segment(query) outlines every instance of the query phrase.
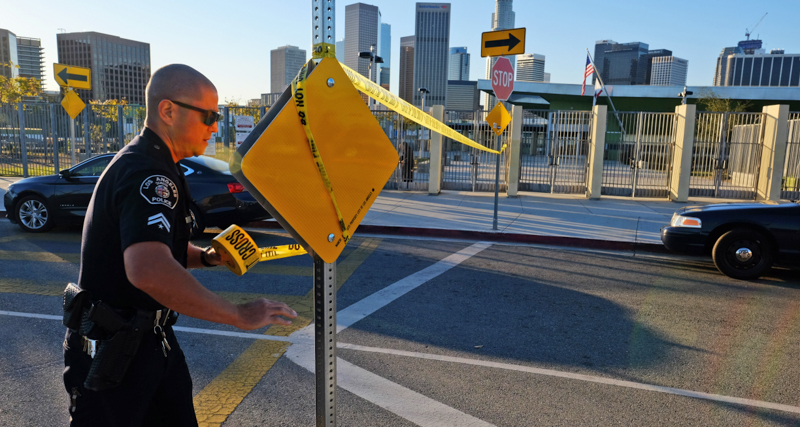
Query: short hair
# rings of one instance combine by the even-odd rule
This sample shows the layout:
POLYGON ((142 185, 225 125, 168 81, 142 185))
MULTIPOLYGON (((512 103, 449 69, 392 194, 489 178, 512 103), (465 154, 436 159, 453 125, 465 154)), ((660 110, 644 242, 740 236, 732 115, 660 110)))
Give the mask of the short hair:
POLYGON ((152 113, 156 116, 159 103, 165 99, 171 99, 189 101, 195 99, 199 91, 204 87, 216 89, 212 82, 200 72, 189 66, 182 64, 171 64, 162 67, 156 70, 151 77, 145 89, 146 107, 148 115, 152 113))

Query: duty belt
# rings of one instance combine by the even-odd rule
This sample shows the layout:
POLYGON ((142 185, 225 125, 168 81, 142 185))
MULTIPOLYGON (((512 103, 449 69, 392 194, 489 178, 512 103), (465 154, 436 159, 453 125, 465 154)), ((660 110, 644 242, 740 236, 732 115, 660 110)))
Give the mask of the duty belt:
MULTIPOLYGON (((102 342, 102 339, 90 339, 87 335, 94 335, 93 330, 97 327, 108 332, 114 332, 118 327, 117 325, 121 317, 112 309, 108 305, 98 302, 84 310, 82 325, 78 332, 81 335, 83 343, 83 351, 94 358, 97 351, 98 341, 102 342)), ((167 339, 164 327, 171 326, 177 322, 178 314, 170 309, 163 309, 152 312, 147 312, 147 317, 152 319, 153 327, 153 333, 161 339, 162 350, 165 357, 171 349, 167 339)))

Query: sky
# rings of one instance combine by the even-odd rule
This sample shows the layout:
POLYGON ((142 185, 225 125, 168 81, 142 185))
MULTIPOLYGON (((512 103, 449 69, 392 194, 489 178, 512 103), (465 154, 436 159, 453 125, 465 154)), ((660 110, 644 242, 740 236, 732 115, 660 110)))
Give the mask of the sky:
MULTIPOLYGON (((287 44, 301 47, 311 54, 311 0, 250 0, 104 1, 84 0, 66 4, 62 1, 36 0, 34 9, 28 2, 0 0, 0 27, 23 37, 41 38, 44 48, 46 68, 45 90, 58 90, 53 77, 53 63, 57 61, 56 34, 60 32, 96 31, 150 44, 152 70, 171 63, 184 63, 196 68, 212 80, 218 88, 220 101, 246 102, 270 91, 270 50, 287 44)), ((637 41, 648 43, 651 49, 671 49, 674 55, 689 61, 687 83, 691 86, 711 86, 717 57, 724 47, 735 45, 767 13, 750 38, 761 37, 765 49, 783 48, 788 53, 800 53, 800 27, 797 23, 800 6, 799 0, 673 0, 668 2, 616 0, 612 1, 563 0, 559 1, 515 0, 513 6, 516 16, 515 27, 527 28, 526 52, 546 55, 546 68, 553 83, 581 83, 587 48, 593 53, 595 40, 611 39, 620 43, 637 41)), ((450 47, 466 46, 471 55, 470 80, 485 79, 485 58, 480 58, 481 32, 490 31, 495 0, 451 0, 450 47)), ((363 2, 380 7, 383 23, 391 24, 391 91, 397 94, 399 67, 399 38, 414 34, 415 2, 400 0, 373 0, 363 2)), ((356 2, 339 0, 336 4, 336 40, 344 37, 345 6, 356 2)))

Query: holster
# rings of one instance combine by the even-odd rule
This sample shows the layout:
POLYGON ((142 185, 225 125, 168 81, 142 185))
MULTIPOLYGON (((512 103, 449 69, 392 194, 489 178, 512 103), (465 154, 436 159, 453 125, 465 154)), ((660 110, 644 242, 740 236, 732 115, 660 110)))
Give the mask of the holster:
POLYGON ((100 316, 109 316, 109 327, 115 323, 119 327, 115 331, 107 330, 104 324, 102 328, 110 337, 102 339, 96 354, 93 360, 88 374, 84 384, 86 388, 95 391, 100 391, 118 386, 122 381, 138 349, 145 332, 152 329, 152 319, 145 310, 140 310, 128 321, 120 321, 119 316, 106 306, 107 312, 95 304, 92 311, 96 311, 95 316, 88 316, 94 319, 95 323, 99 324, 100 316), (112 315, 118 317, 113 320, 112 315))
POLYGON ((63 310, 63 317, 62 321, 63 325, 74 331, 80 330, 84 310, 89 303, 92 295, 89 291, 81 289, 76 283, 68 283, 64 293, 62 306, 63 310))

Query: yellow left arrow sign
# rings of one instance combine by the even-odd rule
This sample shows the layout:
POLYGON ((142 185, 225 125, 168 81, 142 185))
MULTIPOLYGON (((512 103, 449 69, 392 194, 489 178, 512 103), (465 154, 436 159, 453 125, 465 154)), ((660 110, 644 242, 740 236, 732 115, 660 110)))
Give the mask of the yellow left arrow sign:
POLYGON ((91 70, 88 68, 79 67, 63 64, 56 64, 54 66, 54 78, 59 85, 63 87, 71 87, 74 89, 91 89, 91 70))

